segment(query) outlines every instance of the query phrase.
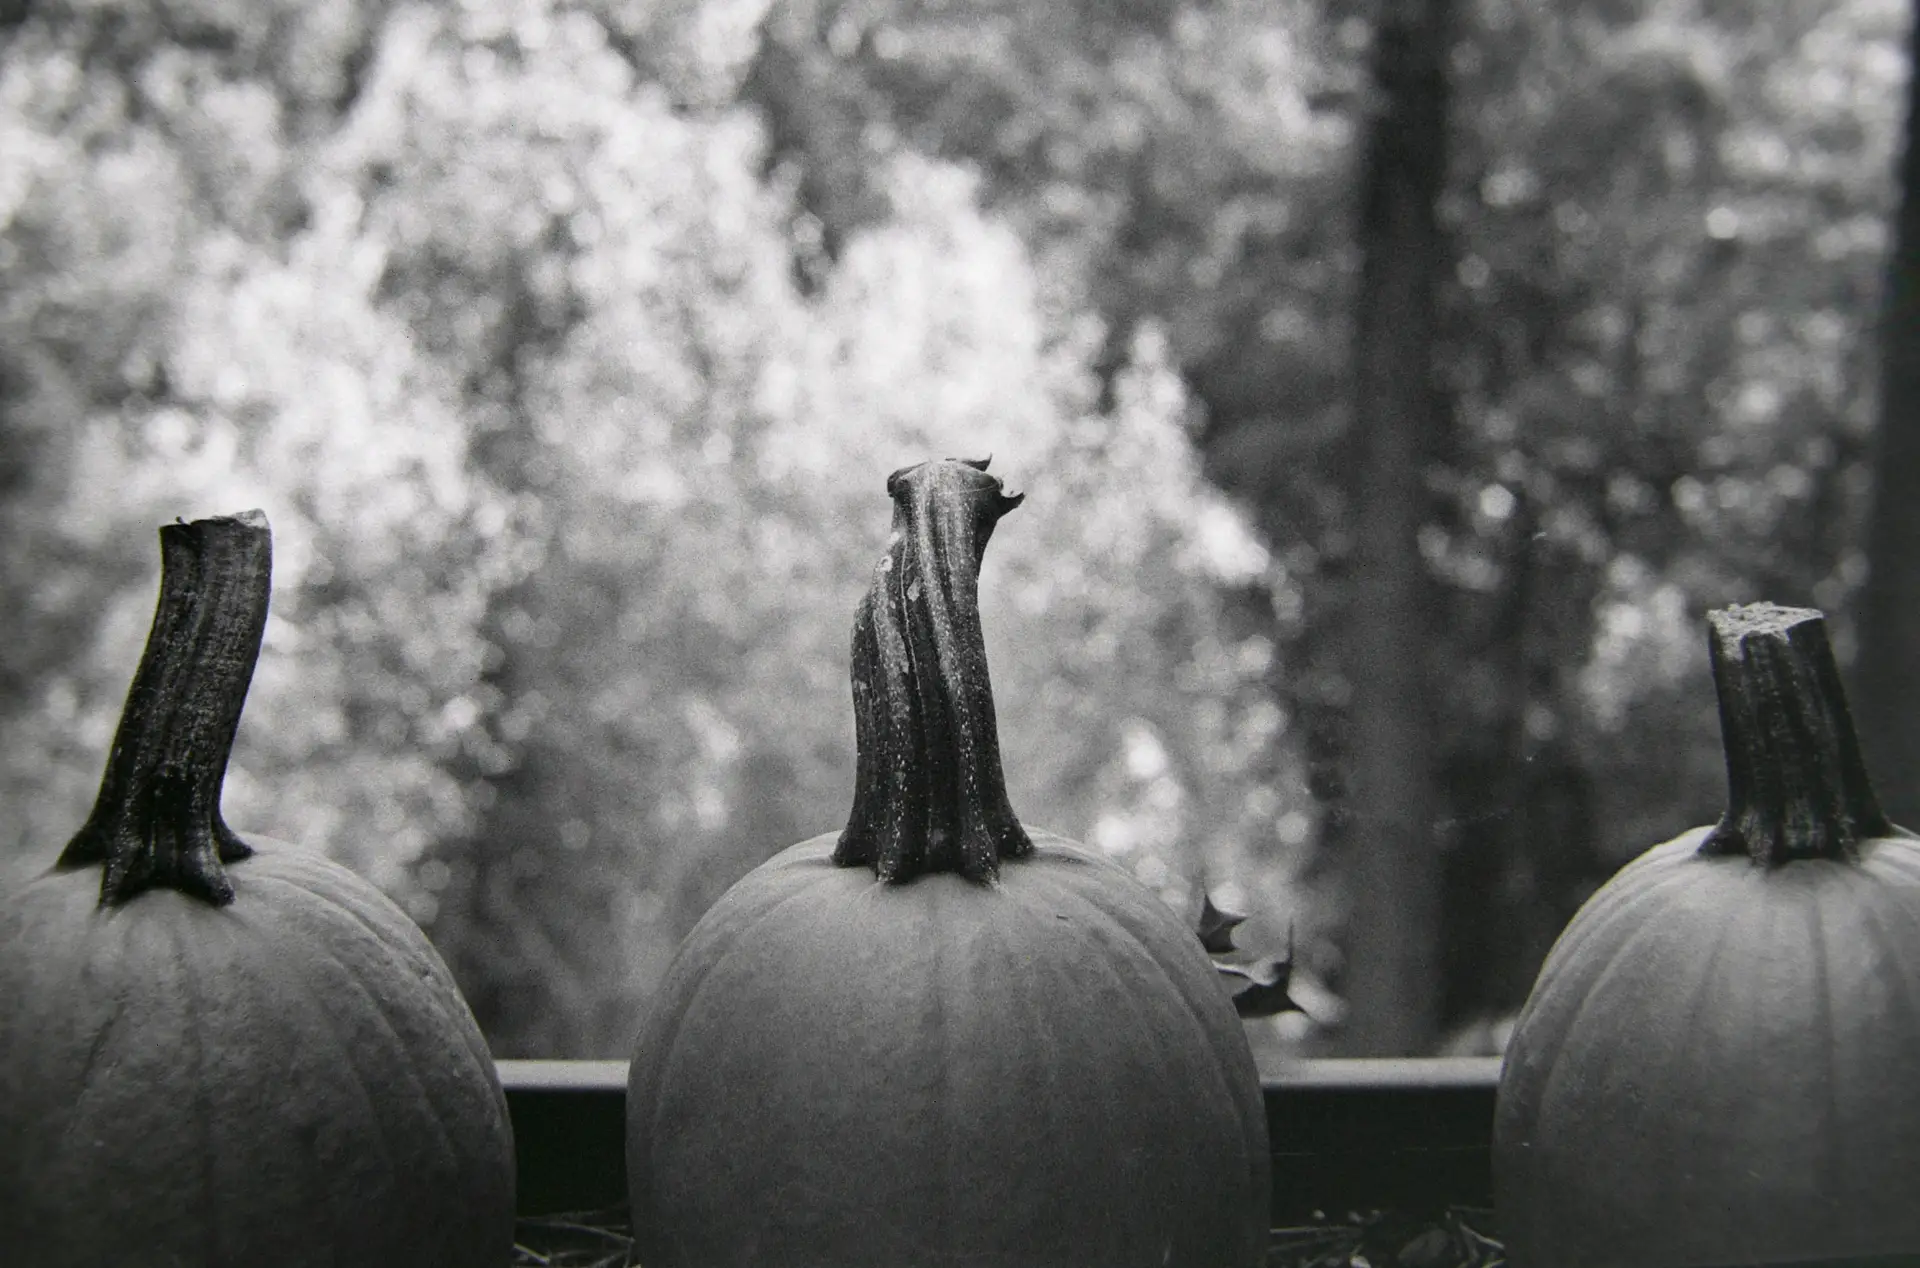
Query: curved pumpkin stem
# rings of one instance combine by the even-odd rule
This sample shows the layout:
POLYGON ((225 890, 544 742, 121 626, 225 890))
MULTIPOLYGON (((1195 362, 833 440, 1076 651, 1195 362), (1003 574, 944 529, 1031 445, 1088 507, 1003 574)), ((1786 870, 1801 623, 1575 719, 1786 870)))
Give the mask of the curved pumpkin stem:
POLYGON ((1728 773, 1729 807, 1700 847, 1704 855, 1746 854, 1759 864, 1773 867, 1799 858, 1849 859, 1859 841, 1894 833, 1869 780, 1820 611, 1758 603, 1710 612, 1710 649, 1728 773))
POLYGON ((896 471, 886 484, 894 505, 893 533, 856 614, 852 644, 852 679, 858 755, 853 809, 833 856, 842 866, 869 865, 881 880, 904 881, 926 871, 956 871, 979 882, 997 878, 1001 859, 1028 854, 1033 846, 1009 805, 997 741, 997 726, 978 611, 977 582, 984 549, 999 518, 1022 502, 1024 495, 1006 495, 1000 480, 985 473, 987 461, 939 460, 896 471))
POLYGON ((234 893, 223 864, 246 858, 253 851, 224 824, 220 810, 222 783, 264 632, 270 591, 271 537, 265 516, 259 510, 161 527, 162 575, 153 625, 131 685, 93 811, 60 856, 59 867, 104 863, 101 905, 119 905, 154 887, 174 888, 218 906, 231 902, 234 893))

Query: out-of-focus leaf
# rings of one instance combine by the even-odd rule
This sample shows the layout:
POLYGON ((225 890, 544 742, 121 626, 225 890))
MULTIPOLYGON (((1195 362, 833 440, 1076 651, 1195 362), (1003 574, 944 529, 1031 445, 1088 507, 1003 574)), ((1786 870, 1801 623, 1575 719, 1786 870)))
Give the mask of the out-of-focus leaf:
POLYGON ((1223 977, 1242 981, 1246 984, 1233 990, 1235 1009, 1242 1018, 1265 1018, 1288 1012, 1306 1012, 1288 992, 1293 965, 1290 956, 1264 958, 1247 966, 1216 964, 1216 969, 1223 977))
POLYGON ((1246 915, 1225 911, 1216 906, 1210 894, 1203 893, 1202 906, 1197 925, 1197 931, 1203 947, 1212 955, 1228 954, 1237 950, 1233 940, 1233 931, 1248 919, 1246 915))
POLYGON ((1266 1018, 1289 1012, 1308 1012, 1290 994, 1295 952, 1294 929, 1289 926, 1287 952, 1276 956, 1262 957, 1244 965, 1231 963, 1216 957, 1216 971, 1228 982, 1237 1011, 1242 1018, 1266 1018))

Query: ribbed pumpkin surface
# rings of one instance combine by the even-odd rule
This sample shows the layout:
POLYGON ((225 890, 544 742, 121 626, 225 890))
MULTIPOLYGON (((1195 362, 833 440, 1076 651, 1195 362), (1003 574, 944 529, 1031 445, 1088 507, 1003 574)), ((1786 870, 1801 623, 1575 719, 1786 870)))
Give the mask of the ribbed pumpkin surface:
POLYGON ((1920 840, 1903 836, 1863 841, 1855 861, 1804 859, 1771 870, 1738 856, 1702 856, 1703 827, 1653 849, 1623 870, 1585 905, 1549 956, 1508 1048, 1496 1122, 1495 1177, 1504 1238, 1518 1268, 1749 1263, 1914 1252, 1920 1241, 1920 840))
POLYGON ((992 888, 947 872, 887 886, 866 869, 833 865, 834 834, 793 846, 744 878, 707 914, 680 949, 636 1051, 629 1091, 629 1165, 641 1262, 652 1268, 734 1265, 1019 1268, 1257 1265, 1266 1237, 1268 1158, 1263 1104, 1241 1023, 1196 939, 1161 901, 1125 871, 1057 836, 1033 831, 1034 853, 1005 865, 992 888))
POLYGON ((236 897, 225 907, 159 888, 123 906, 101 906, 98 868, 51 870, 0 904, 0 1244, 10 1262, 50 1266, 151 1265, 501 1268, 512 1242, 514 1163, 505 1103, 484 1042, 445 968, 415 926, 383 895, 348 871, 298 848, 249 835, 257 853, 228 869, 236 897))

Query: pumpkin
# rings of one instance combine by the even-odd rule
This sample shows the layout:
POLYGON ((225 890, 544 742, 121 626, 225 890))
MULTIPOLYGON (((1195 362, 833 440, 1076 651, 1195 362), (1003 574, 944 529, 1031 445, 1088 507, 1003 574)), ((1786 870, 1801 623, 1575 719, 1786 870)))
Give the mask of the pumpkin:
POLYGON ((1867 778, 1820 612, 1758 604, 1710 613, 1710 646, 1727 765, 1729 802, 1721 820, 1654 847, 1621 870, 1578 911, 1547 957, 1510 1039, 1498 1092, 1493 1151, 1497 1219, 1516 1268, 1757 1264, 1920 1253, 1920 837, 1889 824, 1867 778))
POLYGON ((327 1265, 498 1268, 511 1257, 514 1189, 512 1140, 502 1091, 483 1039, 442 961, 400 909, 349 870, 288 844, 235 834, 220 815, 221 785, 265 626, 271 542, 264 516, 251 512, 161 528, 162 580, 156 614, 91 815, 51 867, 0 900, 0 1242, 8 1258, 45 1268, 137 1264, 291 1268, 327 1265))
POLYGON ((1020 502, 979 462, 932 461, 890 476, 895 531, 856 615, 851 656, 858 764, 847 827, 784 849, 727 890, 678 947, 642 1029, 629 1074, 628 1164, 637 1258, 650 1267, 750 1265, 912 1268, 917 1265, 1239 1268, 1260 1263, 1267 1234, 1269 1163, 1261 1089, 1243 1027, 1198 938, 1159 897, 1118 866, 1058 835, 1025 829, 1008 805, 977 605, 978 567, 996 521, 1020 502))

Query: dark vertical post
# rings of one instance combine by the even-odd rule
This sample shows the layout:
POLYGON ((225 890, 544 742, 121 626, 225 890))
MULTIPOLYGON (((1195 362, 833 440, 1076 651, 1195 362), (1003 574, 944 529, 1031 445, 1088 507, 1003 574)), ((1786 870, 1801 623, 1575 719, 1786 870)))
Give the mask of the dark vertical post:
POLYGON ((1346 838, 1352 901, 1344 982, 1350 1008, 1343 1047, 1348 1055, 1415 1055, 1429 1048, 1436 1032, 1439 996, 1439 860, 1433 833, 1434 728, 1429 649, 1435 604, 1418 540, 1427 504, 1423 470, 1435 436, 1449 422, 1434 385, 1435 277, 1444 255, 1436 211, 1445 171, 1450 0, 1397 0, 1382 7, 1372 60, 1380 105, 1368 128, 1362 177, 1360 238, 1362 255, 1356 338, 1353 596, 1346 676, 1351 686, 1351 771, 1346 838))

